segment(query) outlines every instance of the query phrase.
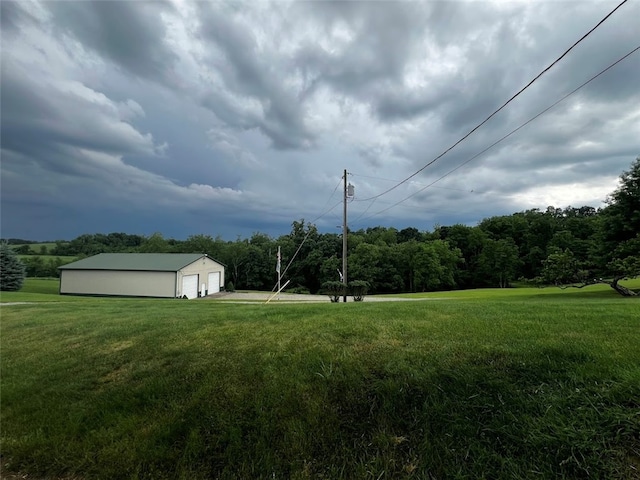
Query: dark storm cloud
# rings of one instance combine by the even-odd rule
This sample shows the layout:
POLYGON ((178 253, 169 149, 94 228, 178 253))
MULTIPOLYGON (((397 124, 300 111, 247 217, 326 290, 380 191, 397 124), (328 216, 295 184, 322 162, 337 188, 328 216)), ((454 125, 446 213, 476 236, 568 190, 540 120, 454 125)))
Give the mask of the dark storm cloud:
MULTIPOLYGON (((277 52, 260 49, 252 31, 238 22, 217 4, 211 5, 199 3, 200 33, 207 43, 220 49, 226 62, 221 65, 211 61, 210 65, 223 77, 225 88, 240 96, 245 96, 258 101, 262 107, 261 117, 235 119, 235 123, 249 128, 256 126, 273 141, 273 146, 278 149, 308 148, 314 140, 314 135, 306 128, 302 106, 294 92, 288 91, 281 82, 284 73, 278 70, 277 52)), ((212 91, 205 98, 205 105, 225 120, 237 116, 237 110, 228 102, 212 91)))
POLYGON ((165 77, 174 60, 175 56, 165 41, 166 30, 160 14, 164 11, 172 10, 171 4, 159 1, 146 1, 54 1, 45 3, 52 13, 57 26, 77 38, 81 43, 135 75, 155 81, 159 81, 165 77))
POLYGON ((495 19, 496 11, 488 4, 445 2, 424 3, 410 2, 312 2, 303 5, 319 18, 326 34, 335 38, 338 44, 331 52, 314 42, 304 43, 296 57, 298 67, 312 80, 312 88, 328 85, 338 92, 358 98, 370 104, 378 119, 383 122, 393 122, 414 117, 440 109, 451 123, 472 121, 486 104, 495 103, 495 99, 487 97, 492 95, 508 75, 500 69, 494 59, 504 60, 504 55, 497 48, 505 42, 513 48, 513 36, 507 18, 495 19), (444 62, 451 62, 457 60, 465 63, 452 72, 442 72, 444 62), (474 75, 483 62, 492 64, 492 70, 483 71, 484 78, 474 75), (499 31, 488 38, 485 32, 478 33, 488 26, 499 31), (454 100, 462 105, 449 112, 446 107, 454 100), (411 85, 411 74, 418 80, 419 85, 411 85), (422 68, 412 73, 414 64, 421 64, 422 68))
MULTIPOLYGON (((613 8, 606 2, 204 2, 176 1, 169 3, 128 1, 80 2, 0 2, 2 27, 2 227, 17 236, 28 218, 28 237, 46 239, 112 229, 143 233, 161 232, 182 237, 192 233, 221 234, 228 238, 260 231, 276 235, 287 231, 292 219, 317 219, 318 226, 332 230, 339 222, 340 208, 321 218, 319 206, 331 206, 344 167, 352 173, 358 199, 376 195, 425 166, 516 92, 613 8)), ((355 228, 381 225, 427 229, 434 224, 474 223, 486 217, 556 203, 596 202, 612 189, 616 178, 637 155, 640 135, 640 54, 628 59, 558 106, 463 167, 453 170, 636 46, 640 3, 631 1, 599 29, 493 119, 419 175, 374 202, 354 202, 349 206, 355 228)))
MULTIPOLYGON (((583 90, 456 173, 451 179, 490 164, 497 173, 516 176, 499 186, 504 194, 536 185, 565 184, 571 181, 581 181, 618 171, 635 155, 638 145, 628 133, 638 129, 638 118, 631 116, 627 125, 622 128, 618 121, 631 104, 640 104, 637 87, 640 74, 637 59, 623 64, 599 78, 583 90)), ((399 155, 415 159, 417 164, 424 164, 451 144, 470 127, 485 117, 525 83, 533 66, 533 72, 549 64, 551 60, 574 41, 600 17, 593 15, 576 16, 575 12, 544 4, 567 28, 561 39, 552 35, 553 31, 538 20, 528 22, 531 42, 519 43, 527 38, 518 32, 517 23, 500 30, 501 42, 491 42, 494 47, 480 56, 481 50, 470 56, 465 68, 469 77, 479 88, 470 95, 463 95, 440 110, 444 122, 438 126, 439 134, 448 139, 433 151, 418 140, 396 147, 399 155), (513 76, 513 66, 519 67, 520 72, 513 76), (433 157, 425 156, 424 151, 433 152, 433 157), (512 62, 515 56, 520 57, 521 62, 512 62)), ((435 179, 466 160, 588 79, 635 46, 638 39, 629 21, 621 25, 606 25, 540 80, 495 118, 423 174, 435 179)), ((639 13, 636 5, 627 14, 639 13)))
POLYGON ((452 100, 457 92, 443 85, 441 89, 437 89, 438 93, 427 94, 427 92, 418 92, 414 90, 404 91, 393 90, 385 92, 379 96, 375 106, 375 112, 378 118, 390 121, 413 118, 434 110, 442 104, 452 100))
MULTIPOLYGON (((413 41, 423 32, 424 6, 407 2, 309 2, 302 5, 301 9, 308 9, 314 20, 320 20, 322 32, 337 44, 333 50, 329 50, 312 41, 304 42, 296 55, 296 64, 315 89, 324 83, 339 92, 368 100, 375 106, 374 93, 402 87, 404 69, 416 46, 413 41)), ((395 109, 391 114, 398 115, 399 110, 395 109)), ((387 101, 386 109, 390 109, 387 101)))
POLYGON ((74 83, 62 84, 32 76, 13 60, 6 59, 1 73, 2 83, 2 148, 31 158, 51 168, 59 168, 67 171, 79 167, 69 155, 69 148, 86 149, 113 154, 139 153, 154 154, 152 138, 141 134, 128 124, 121 121, 117 106, 102 95, 74 83))

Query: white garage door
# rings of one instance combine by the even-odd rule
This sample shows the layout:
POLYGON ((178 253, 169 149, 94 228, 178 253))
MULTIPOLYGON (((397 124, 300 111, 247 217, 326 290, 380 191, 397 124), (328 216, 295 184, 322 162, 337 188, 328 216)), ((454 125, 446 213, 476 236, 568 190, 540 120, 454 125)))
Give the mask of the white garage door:
POLYGON ((220 291, 220 272, 210 272, 208 275, 208 292, 209 294, 216 293, 220 291))
POLYGON ((197 298, 198 294, 198 274, 194 275, 187 275, 182 277, 182 296, 186 295, 189 299, 193 298, 197 298))

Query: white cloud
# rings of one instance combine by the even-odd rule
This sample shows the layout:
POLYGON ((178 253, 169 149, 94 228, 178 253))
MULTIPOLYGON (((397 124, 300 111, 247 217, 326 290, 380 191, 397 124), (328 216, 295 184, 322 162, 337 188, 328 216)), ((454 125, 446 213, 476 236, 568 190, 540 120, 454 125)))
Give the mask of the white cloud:
POLYGON ((544 205, 551 206, 560 206, 564 207, 571 206, 575 207, 588 205, 597 208, 604 206, 604 202, 609 194, 617 187, 617 178, 601 178, 590 182, 578 183, 574 182, 537 188, 533 187, 521 192, 515 193, 509 196, 518 207, 522 209, 540 208, 544 205))

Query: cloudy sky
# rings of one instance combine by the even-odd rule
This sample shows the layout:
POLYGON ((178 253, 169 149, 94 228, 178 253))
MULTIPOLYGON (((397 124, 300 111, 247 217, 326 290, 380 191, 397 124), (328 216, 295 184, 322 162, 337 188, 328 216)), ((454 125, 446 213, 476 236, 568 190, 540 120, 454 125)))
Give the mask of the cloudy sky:
POLYGON ((640 50, 493 148, 471 160, 474 156, 640 45, 640 1, 629 1, 531 87, 462 143, 397 188, 391 188, 435 159, 538 74, 616 6, 617 1, 260 2, 118 1, 1 1, 1 236, 40 240, 73 238, 81 234, 119 231, 148 235, 156 232, 179 239, 198 233, 232 239, 259 231, 274 236, 288 233, 293 220, 313 221, 321 231, 338 233, 342 217, 342 172, 347 169, 356 194, 348 206, 351 229, 382 225, 431 231, 434 225, 475 224, 484 218, 534 208, 599 205, 616 186, 618 177, 640 153, 640 50))

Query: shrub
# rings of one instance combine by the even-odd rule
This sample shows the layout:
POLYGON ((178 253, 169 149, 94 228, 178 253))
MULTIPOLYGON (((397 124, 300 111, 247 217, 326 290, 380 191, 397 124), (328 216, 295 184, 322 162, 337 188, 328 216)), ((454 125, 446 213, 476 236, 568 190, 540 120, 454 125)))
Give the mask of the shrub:
POLYGON ((356 280, 349 282, 348 287, 349 285, 349 290, 354 299, 354 301, 358 302, 363 301, 368 291, 369 285, 368 281, 359 280, 356 280))
POLYGON ((299 285, 297 286, 286 290, 286 293, 299 294, 310 294, 310 290, 306 287, 299 285))
POLYGON ((342 282, 336 281, 327 281, 322 284, 322 292, 330 297, 331 303, 336 303, 340 301, 340 297, 344 294, 344 286, 342 282))
POLYGON ((10 247, 3 242, 0 246, 0 290, 5 291, 16 291, 21 289, 25 278, 25 268, 23 263, 18 258, 10 247))
POLYGON ((227 282, 226 291, 231 292, 235 292, 235 287, 232 281, 227 282))

